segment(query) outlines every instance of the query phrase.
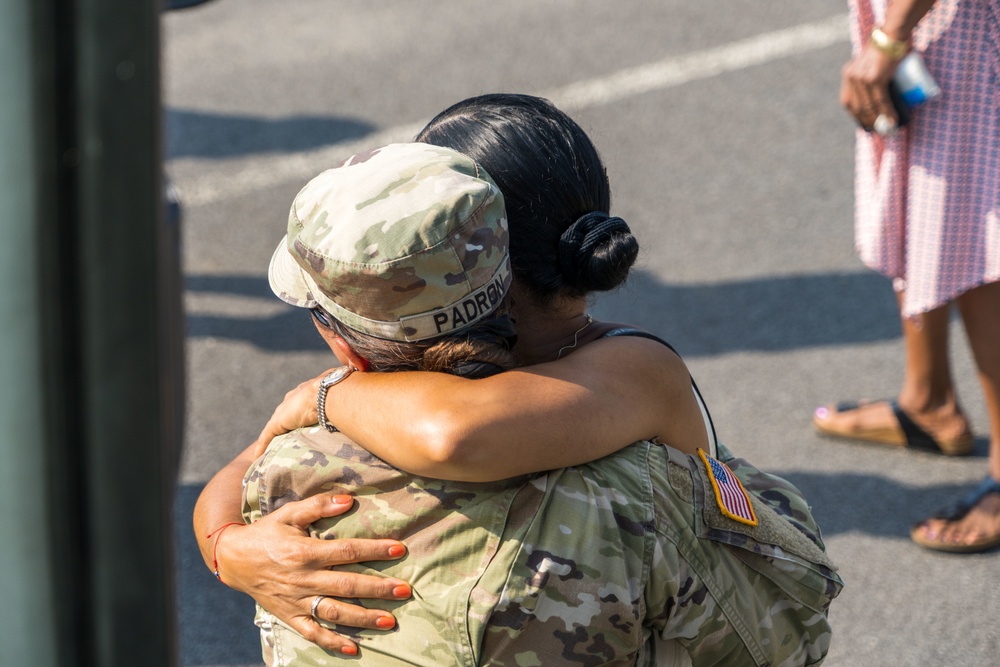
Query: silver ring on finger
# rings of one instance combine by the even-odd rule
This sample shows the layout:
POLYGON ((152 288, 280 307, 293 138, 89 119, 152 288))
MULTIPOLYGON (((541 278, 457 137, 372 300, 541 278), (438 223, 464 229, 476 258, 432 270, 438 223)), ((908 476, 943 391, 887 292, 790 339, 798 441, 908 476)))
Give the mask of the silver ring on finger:
POLYGON ((873 128, 874 132, 882 136, 892 136, 898 128, 898 124, 885 114, 879 114, 874 123, 873 128))
POLYGON ((328 596, 316 596, 313 601, 311 607, 311 616, 315 621, 319 622, 322 620, 317 615, 318 607, 321 601, 328 596))

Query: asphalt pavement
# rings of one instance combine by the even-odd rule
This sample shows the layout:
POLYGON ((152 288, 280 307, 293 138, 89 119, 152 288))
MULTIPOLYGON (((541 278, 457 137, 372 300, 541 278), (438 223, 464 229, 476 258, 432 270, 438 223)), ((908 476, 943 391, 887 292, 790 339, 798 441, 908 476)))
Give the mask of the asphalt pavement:
POLYGON ((845 2, 835 0, 607 2, 603 0, 504 1, 218 0, 163 16, 166 167, 184 205, 183 244, 188 322, 188 421, 176 520, 182 665, 193 667, 260 665, 252 601, 215 582, 196 552, 189 524, 194 498, 212 474, 254 438, 286 390, 332 364, 305 315, 273 298, 266 283, 267 260, 284 231, 290 199, 312 175, 362 148, 409 138, 431 117, 455 101, 484 92, 510 91, 544 95, 572 114, 590 134, 606 160, 613 187, 613 211, 628 222, 642 245, 639 265, 626 288, 593 304, 594 315, 646 327, 671 341, 685 358, 712 411, 722 441, 760 466, 785 476, 806 491, 847 586, 831 611, 836 636, 826 666, 978 666, 996 664, 1000 653, 1000 553, 952 557, 920 549, 908 540, 909 526, 977 483, 986 472, 986 415, 963 332, 956 322, 952 339, 956 381, 979 438, 973 456, 957 460, 824 439, 813 433, 809 418, 815 406, 840 399, 894 396, 904 368, 900 329, 889 281, 863 268, 852 249, 853 126, 838 104, 839 70, 849 53, 845 2))

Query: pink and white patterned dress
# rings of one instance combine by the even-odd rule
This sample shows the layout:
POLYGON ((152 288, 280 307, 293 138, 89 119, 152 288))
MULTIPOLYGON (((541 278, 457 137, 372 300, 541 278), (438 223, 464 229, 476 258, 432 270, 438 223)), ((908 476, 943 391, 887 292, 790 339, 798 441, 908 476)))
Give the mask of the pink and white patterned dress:
MULTIPOLYGON (((1000 0, 938 0, 913 33, 913 47, 922 53, 929 70, 943 93, 915 111, 909 124, 894 136, 885 139, 859 130, 856 149, 856 245, 863 263, 893 279, 895 290, 904 292, 902 316, 914 316, 945 304, 974 287, 1000 280, 1000 0)), ((866 42, 872 29, 883 21, 886 0, 849 0, 855 52, 866 42)))

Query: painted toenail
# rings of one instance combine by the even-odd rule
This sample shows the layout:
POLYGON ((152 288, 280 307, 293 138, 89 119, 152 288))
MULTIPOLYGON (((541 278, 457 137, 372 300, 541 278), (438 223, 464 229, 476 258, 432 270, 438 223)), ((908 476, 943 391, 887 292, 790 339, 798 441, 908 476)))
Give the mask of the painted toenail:
POLYGON ((814 414, 817 418, 824 419, 829 416, 829 410, 825 407, 820 407, 816 408, 814 414))

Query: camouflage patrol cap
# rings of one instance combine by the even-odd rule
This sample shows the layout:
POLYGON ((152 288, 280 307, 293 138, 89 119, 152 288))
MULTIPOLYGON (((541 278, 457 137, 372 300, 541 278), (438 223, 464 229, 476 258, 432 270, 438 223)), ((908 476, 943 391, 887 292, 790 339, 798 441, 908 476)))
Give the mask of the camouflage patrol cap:
POLYGON ((472 160, 452 150, 420 143, 390 145, 351 157, 339 167, 320 173, 299 192, 290 209, 287 233, 273 255, 268 272, 271 289, 285 302, 305 308, 321 307, 351 329, 387 340, 417 341, 457 332, 490 314, 504 297, 511 281, 507 223, 502 195, 492 179, 472 160))

